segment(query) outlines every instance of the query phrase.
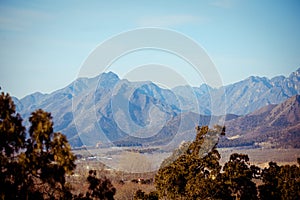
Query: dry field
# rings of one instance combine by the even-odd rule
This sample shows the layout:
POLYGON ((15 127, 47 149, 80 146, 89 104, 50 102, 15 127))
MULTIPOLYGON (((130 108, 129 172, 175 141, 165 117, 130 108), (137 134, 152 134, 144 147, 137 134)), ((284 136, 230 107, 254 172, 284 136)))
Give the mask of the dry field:
POLYGON ((258 166, 262 168, 263 168, 267 167, 269 162, 271 161, 275 162, 279 165, 284 165, 289 164, 289 165, 298 163, 297 162, 297 158, 300 157, 300 149, 263 149, 259 148, 255 149, 247 149, 227 148, 222 148, 224 149, 219 149, 219 151, 221 155, 221 161, 220 161, 222 165, 229 160, 230 155, 233 153, 239 153, 246 154, 248 155, 250 159, 250 163, 258 166))
MULTIPOLYGON (((86 180, 90 169, 96 170, 99 177, 105 176, 110 179, 117 190, 115 197, 116 200, 125 200, 133 199, 134 194, 139 188, 147 193, 156 190, 152 181, 150 184, 135 183, 131 181, 141 178, 147 180, 154 178, 156 172, 142 172, 138 173, 122 172, 116 169, 108 168, 100 162, 104 158, 113 158, 110 162, 119 162, 122 167, 135 171, 137 166, 141 168, 146 167, 145 171, 149 171, 149 167, 159 165, 161 161, 161 157, 166 157, 166 154, 170 155, 170 153, 155 153, 146 156, 151 159, 144 160, 146 157, 138 157, 134 154, 126 152, 125 155, 123 150, 118 149, 118 151, 110 151, 107 153, 103 150, 95 150, 87 152, 83 151, 75 151, 75 154, 82 154, 86 157, 91 157, 91 155, 97 155, 101 157, 101 159, 94 159, 90 160, 86 159, 79 159, 77 162, 77 167, 74 174, 68 177, 68 181, 73 185, 73 192, 78 194, 85 191, 88 187, 86 180), (154 162, 156 163, 149 163, 149 160, 154 162), (139 165, 131 164, 135 162, 139 165), (158 159, 154 159, 157 155, 158 159), (128 162, 126 166, 126 161, 128 162)), ((247 154, 250 159, 250 163, 258 166, 262 168, 267 167, 270 161, 274 161, 279 165, 292 164, 296 164, 297 160, 297 157, 300 157, 300 149, 250 149, 228 148, 218 148, 221 155, 220 165, 222 165, 229 160, 230 154, 236 153, 247 154)), ((258 179, 256 184, 262 184, 258 179)))

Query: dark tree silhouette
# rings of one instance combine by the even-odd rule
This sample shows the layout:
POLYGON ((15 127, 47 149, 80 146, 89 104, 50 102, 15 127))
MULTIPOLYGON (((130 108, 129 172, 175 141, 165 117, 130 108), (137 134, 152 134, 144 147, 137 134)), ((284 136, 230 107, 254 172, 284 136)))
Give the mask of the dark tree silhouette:
MULTIPOLYGON (((207 126, 203 127, 196 127, 197 133, 195 140, 187 147, 183 146, 180 151, 176 150, 174 155, 178 155, 178 151, 183 153, 176 160, 168 165, 164 164, 159 170, 155 178, 155 183, 158 194, 161 198, 166 197, 170 199, 215 199, 219 198, 226 199, 230 199, 230 194, 223 186, 221 182, 220 175, 221 166, 219 164, 220 155, 216 148, 217 142, 214 137, 206 137, 209 136, 216 136, 226 130, 217 125, 214 130, 209 130, 207 126)), ((174 160, 173 158, 168 160, 174 160)))
POLYGON ((72 173, 76 166, 74 162, 76 158, 71 151, 71 148, 66 138, 62 133, 53 133, 53 124, 51 114, 42 110, 34 111, 29 119, 31 125, 29 131, 29 138, 26 143, 26 151, 20 154, 20 163, 23 168, 27 184, 23 186, 25 190, 23 193, 24 197, 29 197, 30 199, 32 195, 36 198, 40 198, 42 199, 54 197, 65 198, 71 198, 70 190, 65 184, 65 175, 72 173))
POLYGON ((147 194, 141 190, 140 189, 136 191, 134 196, 134 200, 158 200, 158 196, 157 192, 153 191, 148 194, 147 194))
POLYGON ((219 163, 220 155, 216 147, 219 140, 216 140, 216 136, 225 134, 225 127, 215 126, 213 130, 208 129, 208 126, 196 127, 197 133, 195 140, 186 148, 184 144, 179 150, 175 150, 173 155, 164 164, 159 170, 155 179, 156 188, 158 193, 161 198, 174 199, 219 199, 228 200, 237 199, 254 200, 258 199, 256 184, 251 179, 260 177, 260 169, 255 166, 250 166, 248 155, 240 154, 231 154, 229 161, 223 166, 223 172, 221 172, 221 167, 219 163), (180 156, 176 159, 172 158, 175 155, 180 156), (167 164, 171 160, 176 160, 168 165, 167 164), (178 152, 182 152, 181 156, 178 152))
POLYGON ((90 170, 89 173, 87 180, 89 183, 89 190, 86 195, 86 197, 91 197, 95 199, 106 200, 113 200, 116 192, 116 190, 113 185, 112 185, 110 180, 105 177, 103 178, 97 178, 97 175, 95 170, 90 170))
POLYGON ((253 175, 253 169, 255 169, 256 168, 251 167, 249 163, 249 159, 248 155, 244 154, 239 154, 235 153, 230 156, 230 157, 229 161, 224 165, 223 170, 225 172, 221 174, 223 181, 223 182, 231 193, 236 199, 249 199, 253 200, 258 199, 256 186, 254 182, 252 181, 253 175))
POLYGON ((72 153, 66 137, 60 133, 54 133, 51 114, 40 110, 33 112, 29 120, 31 124, 29 131, 29 137, 25 142, 25 127, 23 127, 20 115, 15 113, 15 106, 11 97, 7 94, 2 93, 0 97, 0 148, 1 152, 0 157, 1 166, 0 185, 0 191, 1 199, 45 199, 58 198, 69 199, 73 197, 65 183, 65 174, 71 174, 75 167, 75 157, 72 153))
POLYGON ((15 106, 9 94, 5 94, 2 92, 0 96, 0 159, 0 199, 14 199, 19 186, 23 181, 22 171, 20 169, 17 158, 20 151, 24 147, 25 143, 25 128, 22 124, 22 120, 19 114, 15 113, 15 106))
POLYGON ((16 113, 14 104, 11 97, 7 94, 2 93, 0 96, 0 163, 1 170, 0 177, 0 199, 92 199, 112 200, 116 190, 107 178, 100 179, 96 178, 96 171, 91 171, 87 179, 90 184, 89 190, 85 195, 73 196, 65 178, 66 174, 72 174, 76 166, 75 161, 76 157, 73 154, 70 146, 65 135, 53 131, 53 124, 51 114, 40 109, 32 113, 29 119, 30 125, 28 139, 25 141, 26 133, 20 115, 16 113))
POLYGON ((260 199, 264 200, 267 199, 273 199, 277 200, 278 199, 293 200, 300 199, 300 167, 295 165, 291 165, 279 166, 274 162, 270 162, 269 167, 264 169, 262 173, 262 179, 264 184, 259 186, 260 199))

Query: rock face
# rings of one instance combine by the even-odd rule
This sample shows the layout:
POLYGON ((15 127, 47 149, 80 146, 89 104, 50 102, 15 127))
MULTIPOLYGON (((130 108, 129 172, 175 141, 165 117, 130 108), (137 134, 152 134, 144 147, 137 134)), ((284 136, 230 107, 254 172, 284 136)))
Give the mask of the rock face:
MULTIPOLYGON (((192 88, 197 97, 197 104, 206 109, 199 109, 204 114, 209 114, 210 106, 212 102, 217 105, 221 105, 223 101, 225 101, 226 113, 228 113, 240 115, 244 115, 252 112, 264 106, 272 104, 277 104, 282 102, 295 95, 300 94, 300 67, 297 71, 291 73, 289 77, 280 76, 269 79, 262 77, 256 77, 252 76, 246 79, 239 82, 216 89, 210 87, 206 85, 203 85, 198 88, 192 88)), ((177 87, 173 90, 179 99, 183 99, 182 102, 188 102, 194 97, 186 93, 178 92, 177 87)), ((185 110, 189 110, 194 112, 195 105, 189 103, 185 108, 185 110)))
POLYGON ((277 105, 269 105, 262 108, 256 111, 245 116, 239 117, 232 120, 226 121, 227 129, 229 136, 241 136, 229 141, 223 141, 223 143, 229 143, 229 146, 234 146, 244 144, 255 144, 266 143, 270 146, 279 147, 293 147, 300 148, 300 95, 296 95, 277 105))
MULTIPOLYGON (((118 76, 111 72, 101 74, 93 78, 79 78, 66 87, 49 94, 34 93, 21 99, 14 98, 17 109, 26 120, 34 110, 40 108, 52 113, 55 130, 66 134, 73 147, 85 145, 94 146, 99 143, 106 144, 112 143, 120 145, 143 145, 164 144, 169 142, 180 135, 189 138, 194 132, 194 124, 212 124, 211 120, 218 122, 225 117, 214 118, 209 115, 221 115, 225 113, 212 111, 212 105, 218 108, 223 106, 230 115, 226 115, 226 120, 234 119, 239 115, 245 115, 252 125, 243 126, 237 123, 239 119, 231 125, 231 131, 245 131, 257 124, 263 119, 270 119, 268 122, 270 126, 280 126, 288 124, 294 128, 292 121, 299 119, 291 113, 275 119, 271 116, 278 116, 279 111, 274 110, 271 115, 268 110, 276 107, 272 104, 278 104, 297 94, 300 94, 300 68, 288 77, 280 76, 270 79, 258 77, 250 77, 242 81, 216 89, 204 84, 199 87, 179 86, 171 90, 163 89, 151 82, 130 82, 126 80, 120 80, 118 76), (254 116, 256 112, 250 113, 263 107, 260 115, 254 116), (183 121, 189 125, 183 125, 183 121)), ((24 124, 28 126, 28 121, 24 124)))

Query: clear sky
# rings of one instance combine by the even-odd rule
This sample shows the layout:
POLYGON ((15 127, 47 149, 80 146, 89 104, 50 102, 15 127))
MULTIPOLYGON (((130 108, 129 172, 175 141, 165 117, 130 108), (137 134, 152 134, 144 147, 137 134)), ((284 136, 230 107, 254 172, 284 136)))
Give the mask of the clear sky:
MULTIPOLYGON (((237 0, 159 1, 154 0, 148 1, 73 1, 28 1, 0 0, 0 85, 4 91, 20 98, 37 91, 48 93, 61 88, 67 85, 77 78, 82 64, 94 48, 107 39, 122 32, 137 28, 148 27, 160 27, 177 31, 191 38, 203 47, 215 64, 225 85, 244 79, 252 75, 271 77, 282 74, 286 76, 300 67, 300 0, 279 0, 237 0)), ((134 74, 138 74, 139 69, 134 74)))

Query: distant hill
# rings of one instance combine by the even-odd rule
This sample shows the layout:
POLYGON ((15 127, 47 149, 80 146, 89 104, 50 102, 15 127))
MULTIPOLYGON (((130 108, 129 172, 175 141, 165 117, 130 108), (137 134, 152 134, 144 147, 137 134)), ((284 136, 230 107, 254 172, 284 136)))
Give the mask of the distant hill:
POLYGON ((224 146, 257 145, 271 147, 291 147, 300 148, 300 95, 296 95, 277 105, 269 105, 262 108, 250 114, 233 119, 226 122, 227 132, 227 139, 223 139, 223 141, 219 145, 224 146))
MULTIPOLYGON (((217 123, 226 118, 230 123, 234 123, 233 119, 244 114, 250 121, 246 127, 238 124, 238 118, 235 123, 239 129, 235 128, 229 124, 230 129, 234 135, 239 131, 248 131, 249 124, 260 126, 255 120, 256 116, 251 118, 250 113, 263 107, 267 110, 295 95, 300 93, 300 68, 288 77, 280 76, 270 79, 258 77, 250 77, 242 81, 216 89, 204 84, 198 87, 180 86, 170 90, 161 88, 150 81, 146 82, 131 82, 125 79, 121 80, 117 75, 111 72, 101 74, 93 78, 79 78, 66 87, 49 94, 35 93, 20 99, 14 98, 18 112, 20 112, 24 119, 28 119, 32 111, 41 108, 52 113, 55 131, 59 131, 66 134, 72 146, 77 147, 84 145, 91 146, 98 144, 107 144, 111 142, 118 145, 144 145, 167 144, 172 141, 177 145, 180 141, 194 137, 194 127, 198 124, 208 124, 212 121, 217 123), (218 117, 210 116, 212 114, 216 115, 225 113, 212 113, 210 105, 222 105, 225 104, 227 115, 218 117)), ((285 124, 284 119, 272 120, 272 126, 280 123, 285 124)), ((257 116, 264 120, 263 115, 269 116, 268 111, 260 110, 261 115, 257 116)), ((289 131, 298 130, 296 126, 289 124, 289 131)), ((28 127, 28 121, 24 122, 28 127)), ((289 119, 293 118, 288 114, 289 119)))
MULTIPOLYGON (((207 109, 199 109, 205 111, 201 114, 210 114, 210 106, 212 102, 216 105, 221 105, 225 100, 226 113, 230 113, 238 115, 244 115, 252 112, 267 105, 276 104, 280 103, 295 95, 300 94, 300 68, 287 77, 279 76, 269 79, 264 77, 252 76, 239 82, 216 89, 204 84, 202 86, 193 88, 194 94, 196 94, 198 100, 197 105, 207 109)), ((174 93, 180 98, 185 105, 185 110, 194 111, 195 105, 189 102, 193 97, 191 92, 181 92, 184 91, 188 91, 188 86, 181 86, 173 89, 174 93)))

